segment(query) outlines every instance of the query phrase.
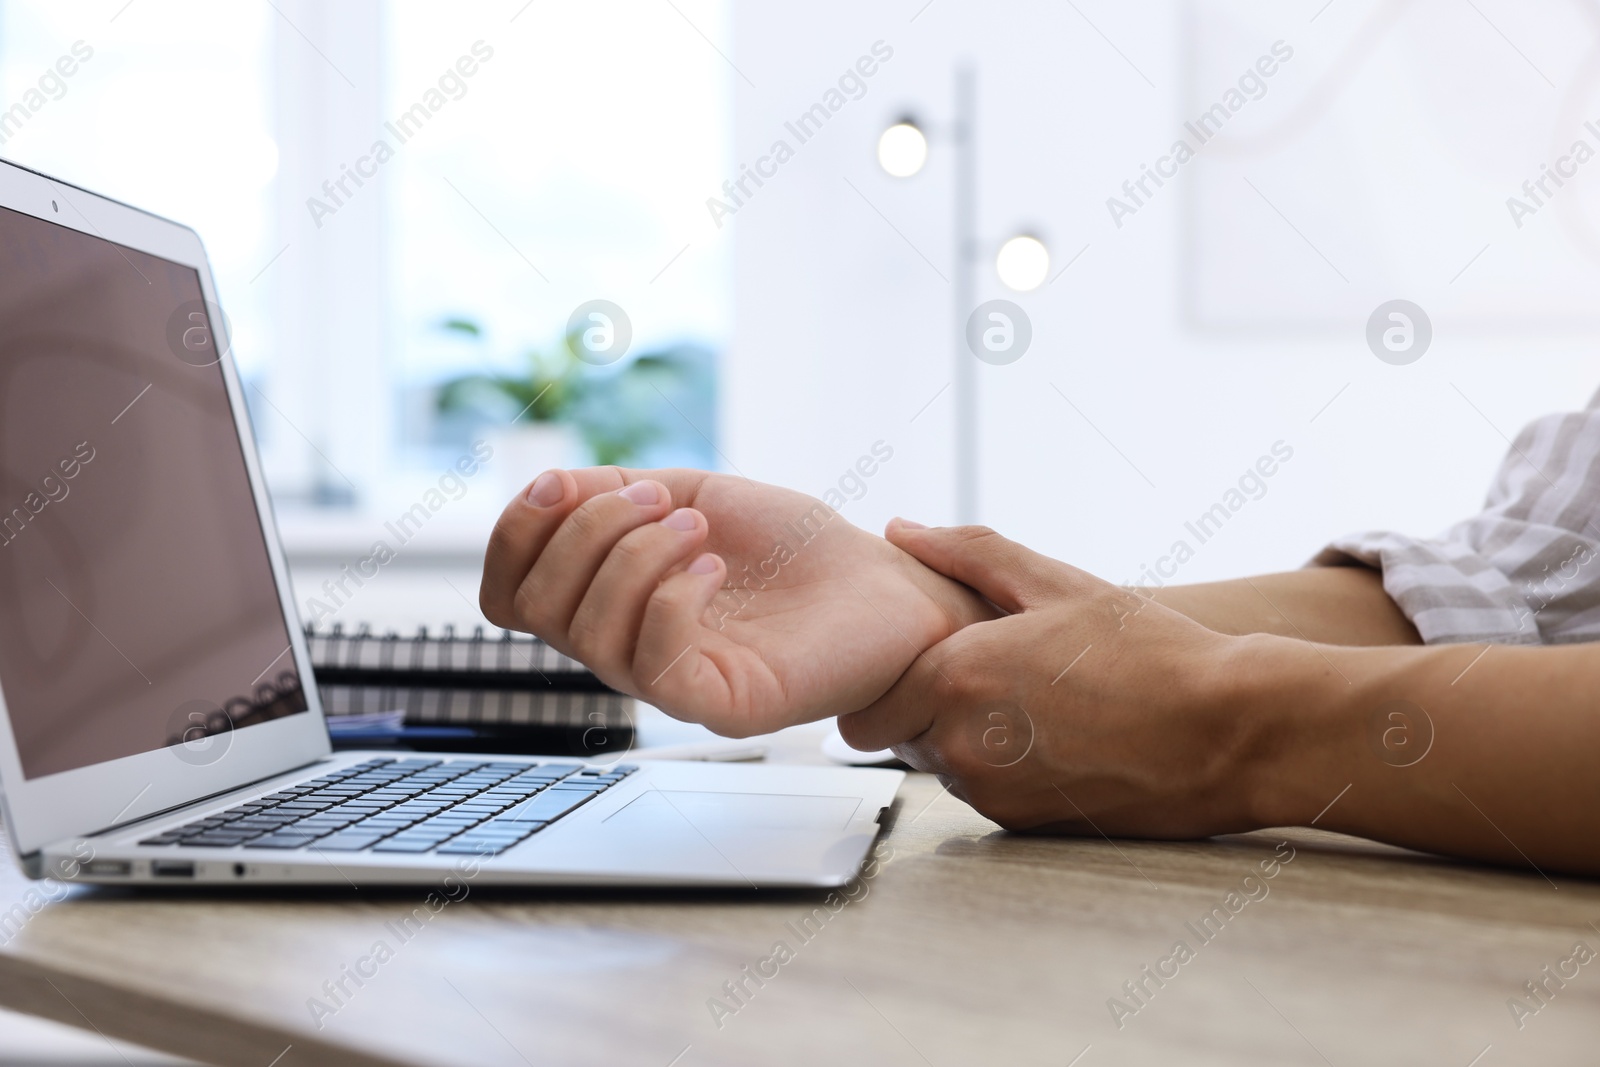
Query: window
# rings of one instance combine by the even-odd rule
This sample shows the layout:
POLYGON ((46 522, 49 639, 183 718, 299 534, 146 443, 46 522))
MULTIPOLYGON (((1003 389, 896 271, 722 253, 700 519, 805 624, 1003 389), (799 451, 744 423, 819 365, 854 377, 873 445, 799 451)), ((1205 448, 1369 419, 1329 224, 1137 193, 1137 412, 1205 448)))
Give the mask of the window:
POLYGON ((77 41, 92 54, 14 130, 0 124, 0 155, 195 226, 211 254, 270 482, 280 504, 341 504, 380 514, 415 495, 415 485, 472 439, 494 435, 516 454, 521 424, 552 414, 568 426, 560 462, 612 459, 709 465, 715 461, 714 358, 730 334, 732 236, 708 237, 703 203, 722 183, 731 135, 731 74, 699 34, 726 41, 727 2, 526 5, 522 0, 472 6, 294 0, 240 4, 108 1, 99 5, 0 5, 0 106, 18 103, 77 41), (520 412, 514 403, 532 351, 559 363, 573 311, 598 298, 622 308, 632 329, 628 353, 611 367, 564 362, 567 386, 520 412))
POLYGON ((0 4, 0 108, 28 107, 25 98, 64 55, 81 59, 74 74, 42 87, 44 103, 21 122, 0 126, 0 156, 193 226, 205 240, 234 332, 234 346, 242 373, 259 375, 273 346, 272 317, 266 291, 251 281, 270 255, 274 225, 271 189, 279 160, 271 122, 271 7, 253 4, 223 5, 194 2, 130 8, 113 19, 119 5, 0 4))
POLYGON ((522 409, 553 376, 484 403, 462 418, 448 410, 459 389, 440 394, 440 384, 478 373, 527 377, 532 353, 558 361, 574 310, 598 298, 620 307, 631 325, 630 350, 618 366, 582 370, 566 414, 583 433, 563 448, 573 460, 715 464, 708 358, 729 332, 731 240, 708 241, 704 200, 722 181, 730 116, 729 73, 685 18, 716 28, 723 15, 717 4, 684 5, 684 16, 655 1, 609 5, 538 5, 508 19, 471 18, 452 6, 404 5, 387 12, 385 117, 399 142, 382 178, 389 183, 392 374, 401 393, 399 437, 409 453, 459 446, 464 432, 504 437, 509 480, 518 485, 561 455, 520 457, 508 419, 538 414, 562 383, 525 414, 522 409), (625 380, 630 359, 650 353, 659 375, 642 383, 625 380))

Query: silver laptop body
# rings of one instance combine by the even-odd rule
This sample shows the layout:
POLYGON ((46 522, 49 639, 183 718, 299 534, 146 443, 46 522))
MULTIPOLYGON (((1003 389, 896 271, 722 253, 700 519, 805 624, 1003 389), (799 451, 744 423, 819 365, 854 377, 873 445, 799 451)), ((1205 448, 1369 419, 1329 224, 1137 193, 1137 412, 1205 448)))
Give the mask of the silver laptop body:
POLYGON ((199 236, 186 227, 12 164, 0 163, 0 535, 0 810, 17 858, 31 877, 107 883, 453 884, 825 887, 844 885, 859 871, 903 776, 898 771, 663 762, 374 752, 332 752, 210 270, 199 236))

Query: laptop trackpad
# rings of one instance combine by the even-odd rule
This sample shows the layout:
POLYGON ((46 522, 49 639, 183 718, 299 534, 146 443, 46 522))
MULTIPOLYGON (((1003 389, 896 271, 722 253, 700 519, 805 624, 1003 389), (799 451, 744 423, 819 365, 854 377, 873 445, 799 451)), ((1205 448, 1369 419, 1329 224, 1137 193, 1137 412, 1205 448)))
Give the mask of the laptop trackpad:
POLYGON ((662 830, 689 827, 712 837, 719 831, 755 829, 782 830, 840 831, 846 827, 861 803, 858 797, 657 790, 643 793, 606 820, 607 824, 631 829, 662 830))

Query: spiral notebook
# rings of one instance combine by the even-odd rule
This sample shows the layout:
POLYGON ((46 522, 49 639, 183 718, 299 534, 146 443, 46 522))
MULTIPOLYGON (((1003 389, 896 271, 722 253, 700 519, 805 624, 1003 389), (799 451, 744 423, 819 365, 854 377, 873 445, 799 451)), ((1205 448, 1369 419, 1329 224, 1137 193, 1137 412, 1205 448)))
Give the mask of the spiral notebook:
POLYGON ((396 631, 377 633, 365 624, 349 632, 337 623, 326 631, 307 626, 305 632, 322 702, 336 746, 367 747, 382 743, 479 751, 516 751, 584 756, 625 749, 633 742, 632 699, 607 687, 589 670, 537 638, 502 630, 490 635, 481 626, 464 635, 449 625, 432 632, 424 626, 408 637, 396 631))

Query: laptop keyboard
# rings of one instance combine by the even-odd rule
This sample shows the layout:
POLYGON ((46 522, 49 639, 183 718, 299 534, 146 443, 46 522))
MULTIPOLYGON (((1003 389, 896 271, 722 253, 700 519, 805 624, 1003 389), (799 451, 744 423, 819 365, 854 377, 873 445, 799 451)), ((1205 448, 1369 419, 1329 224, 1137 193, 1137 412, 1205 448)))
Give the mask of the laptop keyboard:
POLYGON ((140 841, 140 845, 157 846, 390 853, 493 854, 514 846, 590 800, 638 769, 634 766, 590 768, 568 763, 539 764, 421 759, 375 759, 294 786, 140 841))

